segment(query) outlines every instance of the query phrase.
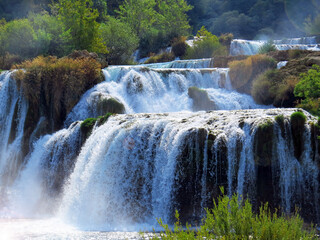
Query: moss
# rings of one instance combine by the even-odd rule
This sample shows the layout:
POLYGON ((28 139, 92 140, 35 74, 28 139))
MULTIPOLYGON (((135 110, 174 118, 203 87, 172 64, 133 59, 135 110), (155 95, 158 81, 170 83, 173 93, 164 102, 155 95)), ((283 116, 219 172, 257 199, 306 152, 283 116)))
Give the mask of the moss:
POLYGON ((93 128, 97 120, 97 118, 89 118, 85 120, 81 123, 81 124, 80 128, 86 139, 91 135, 92 131, 93 128))
POLYGON ((91 134, 94 126, 97 122, 97 126, 100 126, 104 124, 108 120, 110 116, 114 115, 114 113, 111 113, 109 112, 103 116, 100 116, 96 118, 89 118, 85 120, 81 123, 80 128, 84 136, 86 140, 91 134))
POLYGON ((275 117, 275 121, 280 125, 280 124, 283 125, 284 123, 284 115, 280 114, 282 115, 278 115, 275 117))
POLYGON ((97 106, 97 110, 99 114, 103 114, 107 112, 112 113, 114 113, 121 114, 125 112, 125 106, 120 102, 114 98, 109 98, 107 99, 103 99, 98 102, 97 106))
POLYGON ((255 163, 259 166, 270 166, 272 161, 272 156, 273 138, 274 134, 273 127, 274 123, 270 120, 267 120, 267 121, 260 124, 257 128, 256 133, 254 139, 254 149, 255 163))
POLYGON ((304 125, 307 119, 304 113, 300 111, 299 111, 292 113, 290 117, 291 123, 291 129, 293 137, 294 151, 295 157, 299 160, 303 151, 304 146, 303 141, 304 125))

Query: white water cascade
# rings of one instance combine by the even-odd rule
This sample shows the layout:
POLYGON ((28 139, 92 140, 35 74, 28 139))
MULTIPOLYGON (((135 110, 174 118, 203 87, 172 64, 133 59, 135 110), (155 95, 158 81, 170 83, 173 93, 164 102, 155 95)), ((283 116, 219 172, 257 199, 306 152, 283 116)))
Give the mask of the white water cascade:
MULTIPOLYGON (((283 50, 298 49, 303 50, 320 51, 320 44, 316 42, 316 38, 314 37, 305 37, 303 38, 296 38, 280 40, 274 40, 273 43, 275 46, 277 50, 283 50)), ((261 47, 268 42, 264 40, 251 40, 235 39, 231 42, 230 51, 230 55, 234 56, 241 55, 253 55, 258 54, 260 46, 261 47)))
POLYGON ((319 222, 319 148, 317 138, 320 133, 315 126, 317 119, 304 111, 308 121, 300 128, 302 143, 297 145, 290 116, 298 109, 272 109, 268 106, 257 105, 250 96, 238 93, 232 89, 228 75, 228 69, 208 67, 213 59, 135 66, 112 66, 103 70, 106 80, 86 92, 65 120, 65 128, 50 135, 40 136, 35 134, 44 120, 40 119, 27 144, 23 143, 25 127, 29 109, 21 91, 16 85, 11 72, 0 74, 0 196, 0 237, 2 229, 9 229, 9 239, 16 237, 14 225, 20 226, 16 219, 33 218, 40 226, 52 224, 53 228, 43 227, 45 233, 23 229, 19 237, 40 236, 44 239, 51 238, 88 238, 92 236, 110 239, 124 239, 128 236, 124 234, 119 237, 106 236, 100 231, 150 231, 158 226, 156 219, 160 217, 170 224, 174 222, 174 209, 179 210, 181 221, 193 223, 200 221, 206 207, 212 207, 212 199, 219 195, 219 187, 223 186, 229 196, 235 192, 250 198, 255 208, 262 202, 268 201, 272 207, 280 207, 287 212, 293 212, 296 205, 302 209, 301 215, 309 221, 319 222), (106 114, 100 103, 113 98, 124 106, 124 114, 111 115, 104 123, 97 121, 90 131, 84 129, 82 120, 106 114), (206 91, 209 101, 214 102, 215 108, 210 111, 191 112, 196 101, 187 94, 191 86, 206 91), (10 219, 11 224, 1 219, 10 219))
MULTIPOLYGON (((206 90, 208 94, 209 99, 215 103, 217 110, 264 108, 264 106, 260 106, 255 103, 251 96, 239 93, 232 90, 227 68, 169 68, 174 65, 163 63, 149 66, 115 66, 104 69, 105 78, 106 80, 84 94, 82 98, 67 118, 66 126, 77 120, 83 120, 89 117, 96 117, 102 114, 97 106, 102 99, 108 99, 113 98, 124 104, 126 113, 151 113, 168 112, 191 111, 192 107, 192 100, 188 95, 188 89, 194 86, 206 90)), ((196 66, 205 60, 195 60, 189 61, 189 65, 196 66)), ((212 60, 206 60, 208 62, 212 60)))

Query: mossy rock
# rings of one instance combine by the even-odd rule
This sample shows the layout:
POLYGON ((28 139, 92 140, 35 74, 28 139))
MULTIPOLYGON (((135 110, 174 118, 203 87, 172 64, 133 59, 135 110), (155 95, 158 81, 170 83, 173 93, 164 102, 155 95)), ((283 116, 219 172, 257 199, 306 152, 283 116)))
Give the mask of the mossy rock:
POLYGON ((189 97, 193 100, 193 105, 192 107, 194 111, 199 111, 203 110, 207 111, 212 110, 216 110, 217 108, 215 103, 209 98, 208 93, 204 90, 200 89, 196 87, 191 87, 188 89, 188 93, 189 97))
POLYGON ((272 153, 273 141, 274 133, 273 128, 274 124, 271 120, 267 120, 267 121, 263 123, 258 126, 254 137, 254 157, 255 163, 259 166, 270 166, 272 163, 272 153))
POLYGON ((125 113, 125 108, 123 104, 116 99, 111 97, 112 98, 106 98, 100 99, 97 103, 97 110, 99 115, 101 115, 107 112, 110 113, 115 113, 120 114, 125 113))
POLYGON ((86 139, 91 135, 92 131, 93 128, 97 120, 97 118, 89 118, 85 120, 81 123, 81 124, 80 128, 86 139))
POLYGON ((304 147, 303 137, 305 129, 304 125, 305 125, 307 118, 303 112, 299 111, 292 113, 292 115, 290 117, 291 124, 291 128, 293 139, 294 149, 294 153, 295 157, 299 160, 303 151, 304 147))

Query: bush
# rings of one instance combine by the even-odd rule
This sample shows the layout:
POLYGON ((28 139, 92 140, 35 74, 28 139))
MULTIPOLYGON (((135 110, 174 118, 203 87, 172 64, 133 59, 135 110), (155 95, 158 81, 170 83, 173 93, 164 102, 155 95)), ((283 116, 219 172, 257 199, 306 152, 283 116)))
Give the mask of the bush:
POLYGON ((212 34, 205 29, 205 27, 203 27, 198 31, 197 35, 197 39, 194 42, 194 46, 187 49, 185 56, 182 58, 187 59, 193 59, 210 58, 216 56, 227 55, 227 48, 224 46, 220 44, 218 37, 212 34))
POLYGON ((268 41, 268 42, 264 44, 259 48, 258 53, 261 54, 265 54, 270 52, 275 51, 277 50, 273 42, 274 41, 268 41))
POLYGON ((303 98, 301 102, 298 106, 312 113, 313 114, 318 115, 320 114, 319 101, 320 103, 319 97, 320 99, 320 66, 316 65, 313 65, 312 69, 311 69, 306 73, 300 75, 301 79, 301 81, 295 86, 294 90, 294 94, 296 97, 303 98))
POLYGON ((109 52, 106 56, 109 63, 112 64, 127 64, 135 50, 139 47, 139 39, 128 24, 111 17, 110 16, 105 24, 101 24, 100 29, 101 27, 101 33, 102 39, 106 42, 109 52))
POLYGON ((182 57, 186 52, 189 47, 189 46, 186 42, 186 37, 179 37, 174 39, 172 45, 172 51, 176 57, 182 57))
POLYGON ((256 77, 267 70, 276 68, 276 64, 275 60, 271 57, 264 55, 255 55, 247 58, 243 60, 230 62, 229 65, 230 69, 229 74, 231 82, 233 87, 239 91, 245 93, 250 94, 253 81, 256 77))
POLYGON ((169 53, 165 52, 163 53, 161 53, 161 54, 150 57, 145 63, 147 64, 154 63, 167 62, 172 61, 176 58, 175 57, 173 53, 169 53))
POLYGON ((38 57, 32 60, 23 62, 15 68, 22 69, 25 71, 17 71, 15 75, 18 85, 22 89, 25 96, 29 103, 30 108, 33 108, 35 112, 32 117, 35 123, 37 123, 41 109, 45 110, 45 116, 49 119, 53 119, 54 125, 51 127, 55 130, 60 128, 66 116, 78 102, 84 92, 103 80, 101 69, 101 64, 91 57, 84 58, 84 57, 72 59, 67 57, 59 59, 55 57, 38 57))
POLYGON ((294 152, 295 156, 299 161, 299 159, 302 154, 304 146, 304 142, 303 138, 304 132, 304 125, 307 119, 307 118, 303 112, 299 111, 292 113, 290 117, 291 125, 292 137, 294 148, 294 152))
POLYGON ((152 239, 190 239, 258 239, 262 240, 291 239, 316 239, 315 231, 312 225, 309 231, 303 229, 303 221, 297 213, 290 217, 283 215, 278 215, 277 211, 272 214, 267 203, 262 206, 257 214, 253 213, 252 204, 247 200, 240 200, 242 199, 239 195, 234 195, 230 198, 227 196, 221 196, 214 203, 214 207, 211 209, 206 211, 206 216, 203 220, 202 224, 196 230, 187 224, 185 228, 182 225, 179 219, 179 215, 176 211, 176 218, 177 220, 172 231, 167 224, 164 224, 160 218, 158 221, 160 226, 164 228, 164 232, 161 232, 159 238, 156 234, 152 239))

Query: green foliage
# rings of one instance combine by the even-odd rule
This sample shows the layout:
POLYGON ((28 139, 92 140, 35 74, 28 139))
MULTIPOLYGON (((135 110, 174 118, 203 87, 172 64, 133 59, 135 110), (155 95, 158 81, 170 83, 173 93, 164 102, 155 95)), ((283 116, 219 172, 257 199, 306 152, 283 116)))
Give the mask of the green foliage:
POLYGON ((14 20, 7 23, 4 30, 5 31, 4 36, 5 41, 7 41, 7 46, 6 50, 12 54, 16 54, 22 56, 28 57, 32 57, 35 56, 35 51, 34 53, 36 39, 36 35, 34 31, 30 21, 27 19, 20 19, 18 20, 14 20))
POLYGON ((294 93, 296 97, 307 98, 319 98, 320 96, 320 66, 317 65, 313 65, 312 69, 309 70, 307 74, 301 74, 301 80, 296 86, 294 90, 294 93))
POLYGON ((260 55, 261 54, 265 54, 270 52, 275 51, 277 50, 273 42, 274 41, 268 41, 268 42, 264 44, 260 47, 258 51, 260 55))
POLYGON ((205 27, 204 26, 198 31, 197 36, 197 38, 194 42, 193 46, 187 49, 184 59, 194 59, 209 58, 214 56, 223 55, 227 55, 227 52, 225 47, 220 44, 218 37, 207 31, 205 27))
POLYGON ((174 39, 173 40, 172 47, 172 51, 176 57, 182 57, 186 52, 189 47, 189 46, 186 42, 186 37, 179 37, 174 39))
POLYGON ((133 53, 138 47, 139 43, 139 39, 135 33, 134 33, 129 24, 116 19, 110 16, 105 24, 101 24, 100 29, 101 27, 101 35, 103 40, 107 45, 109 49, 109 53, 106 55, 107 59, 110 64, 126 64, 130 59, 133 53))
POLYGON ((300 111, 298 111, 293 113, 292 113, 290 117, 290 119, 292 123, 292 124, 297 125, 304 125, 306 121, 307 118, 306 117, 304 113, 300 111))
POLYGON ((84 135, 86 139, 91 135, 93 128, 96 124, 99 126, 104 124, 108 120, 110 116, 114 115, 113 113, 109 113, 108 111, 108 113, 102 116, 100 116, 96 118, 90 118, 86 119, 81 123, 80 128, 80 129, 84 135))
POLYGON ((157 53, 159 49, 167 46, 173 38, 188 34, 190 27, 186 13, 192 8, 183 0, 125 0, 117 12, 121 21, 128 23, 140 39, 140 47, 142 50, 141 55, 145 57, 149 52, 157 53))
POLYGON ((218 198, 214 203, 214 208, 206 210, 206 216, 203 220, 202 224, 196 229, 191 228, 191 227, 188 223, 184 229, 179 219, 179 215, 176 211, 176 222, 172 231, 167 224, 164 224, 160 218, 158 221, 160 226, 164 228, 164 232, 160 232, 159 236, 155 235, 152 239, 165 239, 163 240, 186 239, 190 240, 195 239, 252 239, 269 240, 284 239, 288 240, 295 239, 316 239, 315 231, 312 226, 309 231, 303 230, 303 221, 297 213, 290 217, 283 215, 278 215, 277 212, 272 214, 267 203, 262 206, 257 214, 253 213, 252 204, 247 200, 243 200, 239 195, 234 195, 230 198, 224 195, 218 198))
POLYGON ((155 63, 166 62, 173 61, 175 58, 174 54, 165 52, 163 53, 161 53, 161 54, 150 57, 145 63, 147 64, 151 63, 155 63))
POLYGON ((275 120, 278 124, 283 125, 284 123, 284 115, 280 114, 282 115, 277 115, 275 118, 275 120))
POLYGON ((64 25, 70 33, 71 37, 72 49, 75 50, 86 50, 95 52, 100 53, 105 53, 107 52, 105 44, 102 40, 99 25, 96 20, 99 15, 98 10, 92 8, 93 4, 92 0, 60 0, 52 7, 57 13, 58 18, 62 21, 64 25))
POLYGON ((298 106, 308 111, 313 114, 318 115, 320 114, 320 67, 317 65, 313 65, 312 69, 311 69, 306 73, 300 75, 301 79, 301 80, 296 86, 294 89, 294 94, 296 97, 303 98, 301 102, 298 106))
POLYGON ((36 46, 36 51, 37 55, 52 55, 61 57, 67 54, 71 51, 71 36, 70 31, 66 31, 64 24, 56 17, 48 14, 48 12, 44 12, 37 14, 29 14, 28 18, 35 32, 37 39, 35 44, 36 46))

